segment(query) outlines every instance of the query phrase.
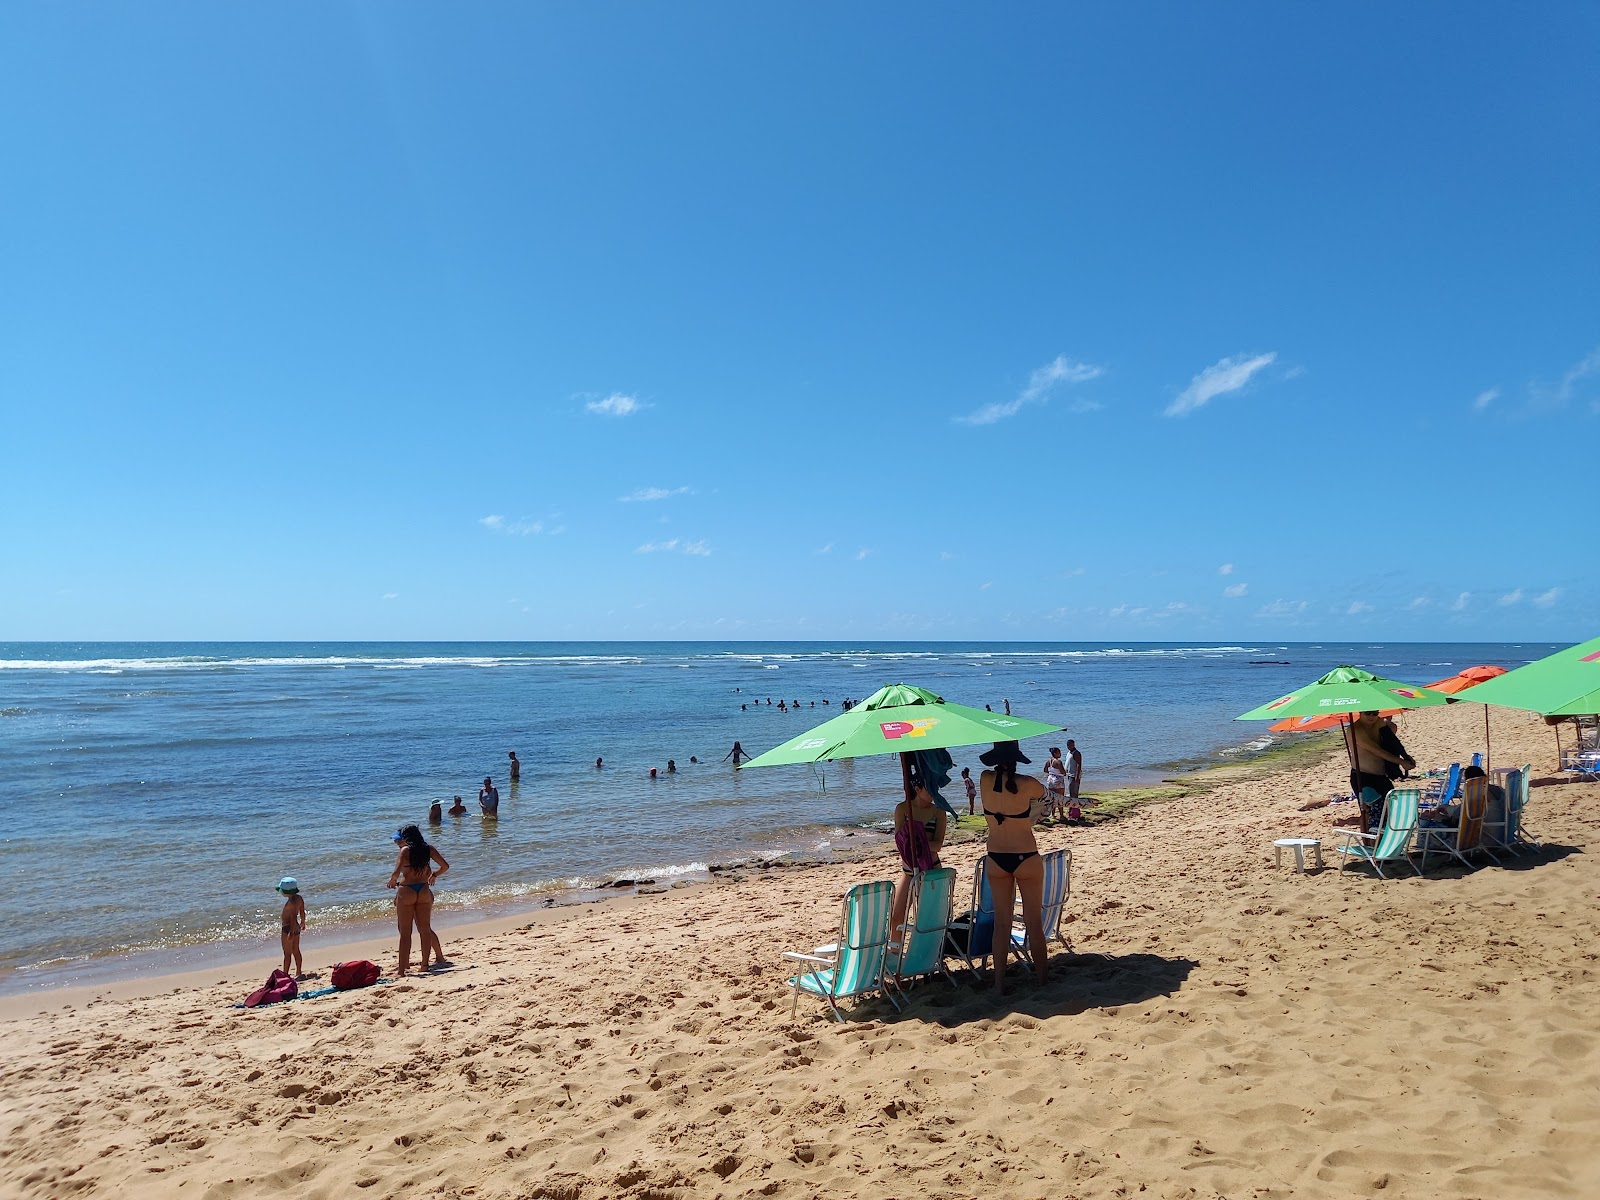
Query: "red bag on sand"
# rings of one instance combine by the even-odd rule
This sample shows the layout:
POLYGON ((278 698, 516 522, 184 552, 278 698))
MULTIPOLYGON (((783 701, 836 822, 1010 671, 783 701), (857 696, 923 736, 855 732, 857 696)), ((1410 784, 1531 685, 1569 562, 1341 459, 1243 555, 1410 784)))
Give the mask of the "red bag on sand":
POLYGON ((269 976, 265 986, 250 994, 243 1002, 246 1008, 278 1003, 295 998, 298 994, 298 986, 295 979, 280 969, 274 969, 269 976))
POLYGON ((336 964, 332 970, 330 980, 333 987, 341 989, 349 989, 365 987, 377 983, 381 973, 377 964, 367 960, 355 960, 336 964))

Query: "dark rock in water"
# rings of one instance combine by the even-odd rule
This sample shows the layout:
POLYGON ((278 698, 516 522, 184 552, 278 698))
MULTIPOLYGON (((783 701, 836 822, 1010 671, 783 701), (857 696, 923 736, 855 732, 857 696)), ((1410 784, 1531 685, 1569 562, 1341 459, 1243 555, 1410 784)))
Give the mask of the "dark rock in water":
POLYGON ((665 894, 669 888, 658 885, 651 885, 649 886, 642 886, 638 889, 639 895, 665 894))
POLYGON ((681 879, 675 881, 670 885, 672 889, 682 889, 691 886, 690 881, 681 879))
POLYGON ((624 888, 655 884, 656 880, 649 878, 643 878, 619 877, 611 882, 609 886, 613 888, 624 888))

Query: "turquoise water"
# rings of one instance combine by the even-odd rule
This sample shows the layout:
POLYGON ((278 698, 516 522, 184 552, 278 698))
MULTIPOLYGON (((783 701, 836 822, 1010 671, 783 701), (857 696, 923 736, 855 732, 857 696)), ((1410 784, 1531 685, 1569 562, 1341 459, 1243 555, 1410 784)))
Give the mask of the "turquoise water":
MULTIPOLYGON (((0 644, 0 800, 10 818, 0 839, 0 991, 71 981, 115 956, 252 938, 275 954, 276 879, 290 873, 301 881, 319 938, 335 923, 386 914, 394 828, 424 820, 430 801, 461 793, 475 815, 477 785, 490 773, 502 791, 501 820, 449 819, 430 837, 453 864, 438 903, 456 910, 600 886, 621 875, 667 879, 739 857, 827 853, 842 840, 887 818, 898 795, 898 769, 891 758, 737 773, 721 761, 736 738, 753 754, 793 736, 888 682, 917 682, 954 701, 1063 722, 1084 752, 1087 791, 1145 777, 1165 763, 1206 761, 1261 739, 1265 730, 1230 718, 1345 661, 1411 682, 1427 682, 1477 662, 1514 666, 1559 648, 1545 645, 1357 645, 564 643, 0 644), (509 749, 525 764, 519 788, 504 778, 509 749), (673 757, 679 773, 647 778, 673 757), (799 712, 779 713, 778 699, 801 702, 799 712)), ((958 765, 975 765, 979 747, 955 753, 958 765)), ((1025 744, 1037 763, 1045 746, 1025 744)))

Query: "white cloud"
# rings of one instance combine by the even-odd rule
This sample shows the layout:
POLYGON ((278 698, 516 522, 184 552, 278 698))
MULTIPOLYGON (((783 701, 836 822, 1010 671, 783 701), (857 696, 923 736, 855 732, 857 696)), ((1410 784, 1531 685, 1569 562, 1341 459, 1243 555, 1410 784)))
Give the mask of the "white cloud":
MULTIPOLYGON (((1033 371, 1026 386, 1012 400, 987 404, 971 414, 954 418, 955 422, 972 425, 988 425, 1014 415, 1026 405, 1044 400, 1053 389, 1062 384, 1078 384, 1092 380, 1104 374, 1104 368, 1096 365, 1074 362, 1063 356, 1059 356, 1050 363, 1033 371)), ((1088 409, 1078 408, 1073 411, 1091 411, 1088 409)))
POLYGON ((1531 603, 1542 608, 1548 608, 1554 606, 1560 599, 1563 593, 1563 589, 1559 587, 1552 588, 1534 597, 1531 603))
POLYGON ((1346 615, 1353 616, 1371 612, 1373 611, 1373 606, 1363 601, 1356 600, 1350 603, 1346 611, 1346 615))
POLYGON ((1277 357, 1275 351, 1248 358, 1242 355, 1223 359, 1197 374, 1186 389, 1164 410, 1167 417, 1184 415, 1203 406, 1217 396, 1235 392, 1245 387, 1257 372, 1274 362, 1277 357))
POLYGON ((834 543, 829 543, 817 549, 814 553, 821 555, 831 553, 834 547, 834 543))
POLYGON ((687 485, 674 488, 646 487, 637 489, 632 493, 618 498, 620 502, 650 502, 690 493, 691 489, 687 485))
POLYGON ((980 585, 980 590, 987 590, 991 588, 993 581, 987 581, 980 585))
MULTIPOLYGON (((478 519, 480 524, 491 530, 513 536, 527 536, 541 534, 547 532, 546 526, 544 522, 528 518, 514 520, 495 514, 478 519)), ((548 530, 552 534, 563 532, 564 526, 548 530)))
POLYGON ((636 396, 615 392, 606 397, 587 401, 585 407, 588 412, 613 417, 624 417, 632 415, 648 405, 640 401, 636 396))
POLYGON ((712 552, 706 540, 696 539, 685 541, 675 537, 661 541, 644 543, 636 548, 635 553, 643 554, 680 552, 692 556, 710 556, 712 552))
POLYGON ((1230 563, 1225 563, 1219 566, 1217 574, 1226 576, 1232 574, 1234 570, 1234 564, 1230 563))
POLYGON ((1223 594, 1225 597, 1234 598, 1245 596, 1248 592, 1248 583, 1239 583, 1225 588, 1223 594))
POLYGON ((397 599, 399 594, 397 593, 390 592, 383 594, 382 599, 386 601, 397 599))
POLYGON ((1520 603, 1523 598, 1523 593, 1522 589, 1518 588, 1500 597, 1497 602, 1501 606, 1511 606, 1520 603))
POLYGON ((1411 609, 1420 609, 1429 606, 1431 602, 1428 597, 1422 596, 1416 596, 1410 603, 1408 607, 1411 609))
POLYGON ((862 547, 856 553, 854 557, 857 562, 868 558, 872 552, 870 548, 862 547))
POLYGON ((957 557, 954 553, 947 551, 941 551, 939 557, 940 561, 947 561, 955 559, 957 557))
POLYGON ((1566 372, 1557 387, 1556 396, 1559 403, 1563 405, 1569 402, 1581 381, 1592 376, 1600 376, 1600 347, 1598 347, 1566 372))
POLYGON ((1279 618, 1299 616, 1305 612, 1309 604, 1306 600, 1290 601, 1279 599, 1265 605, 1257 611, 1256 616, 1270 618, 1279 618))
POLYGON ((1492 387, 1479 393, 1473 400, 1472 407, 1474 411, 1485 411, 1501 394, 1499 387, 1492 387))
POLYGON ((1453 611, 1461 611, 1465 610, 1471 599, 1472 593, 1464 591, 1458 595, 1455 601, 1452 602, 1450 606, 1453 611))

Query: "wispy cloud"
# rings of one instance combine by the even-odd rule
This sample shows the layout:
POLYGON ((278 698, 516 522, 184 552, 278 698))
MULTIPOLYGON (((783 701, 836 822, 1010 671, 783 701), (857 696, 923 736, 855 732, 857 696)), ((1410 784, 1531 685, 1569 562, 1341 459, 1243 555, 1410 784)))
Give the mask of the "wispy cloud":
POLYGON ((1562 587, 1554 587, 1532 598, 1532 603, 1536 606, 1542 608, 1549 608, 1558 603, 1563 593, 1562 587))
POLYGON ((1256 616, 1267 618, 1282 618, 1302 615, 1308 607, 1308 602, 1304 600, 1291 601, 1282 599, 1278 599, 1267 604, 1257 611, 1256 616))
POLYGON ((830 542, 814 551, 815 554, 824 555, 831 553, 835 544, 830 542))
POLYGON ((1566 371, 1555 389, 1555 399, 1558 405, 1563 406, 1569 403, 1580 389, 1584 381, 1596 377, 1600 377, 1600 347, 1598 347, 1566 371))
POLYGON ((1521 602, 1523 598, 1523 591, 1520 587, 1512 591, 1501 596, 1497 602, 1500 606, 1512 606, 1521 602))
POLYGON ((1486 411, 1501 394, 1501 390, 1497 387, 1491 387, 1479 393, 1473 400, 1472 405, 1473 410, 1479 412, 1486 411))
POLYGON ((618 498, 619 502, 646 502, 659 501, 675 496, 689 494, 691 490, 687 485, 674 488, 646 487, 637 489, 629 494, 618 498))
MULTIPOLYGON (((1071 361, 1064 356, 1059 356, 1051 362, 1034 370, 1030 375, 1028 382, 1012 400, 987 404, 970 414, 954 418, 955 422, 971 425, 985 425, 992 424, 1014 415, 1027 405, 1045 400, 1051 391, 1061 384, 1080 384, 1094 379, 1104 374, 1104 367, 1071 361)), ((1074 411, 1091 411, 1087 409, 1078 409, 1074 411)))
POLYGON ((1432 603, 1429 598, 1425 596, 1418 596, 1413 598, 1408 607, 1413 610, 1423 608, 1428 606, 1432 603))
POLYGON ((1224 563, 1219 566, 1217 573, 1224 576, 1233 574, 1234 569, 1234 564, 1230 563, 1224 563))
POLYGON ((1472 593, 1463 590, 1458 596, 1450 605, 1451 611, 1464 611, 1468 606, 1472 597, 1472 593))
POLYGON ((480 524, 493 531, 514 536, 530 536, 548 533, 553 535, 562 532, 564 527, 550 527, 546 522, 529 518, 510 519, 502 515, 494 514, 479 519, 480 524))
POLYGON ((1248 583, 1239 583, 1226 587, 1223 592, 1223 596, 1231 598, 1236 598, 1245 596, 1248 592, 1248 583))
POLYGON ((386 601, 394 600, 398 598, 399 594, 392 592, 383 594, 382 599, 386 601))
POLYGON ((1346 611, 1346 615, 1354 616, 1374 611, 1372 605, 1363 601, 1357 600, 1351 602, 1346 611))
POLYGON ((939 561, 949 561, 954 559, 957 557, 954 553, 947 551, 941 551, 939 555, 939 561))
POLYGON ((615 392, 607 396, 588 400, 585 405, 586 411, 596 414, 613 417, 624 417, 632 415, 649 406, 633 395, 615 392))
POLYGON ((685 541, 678 538, 671 538, 661 541, 644 543, 637 547, 635 553, 645 554, 677 552, 693 556, 710 556, 712 552, 707 542, 703 538, 685 541))
POLYGON ((860 561, 869 557, 873 553, 870 548, 863 547, 858 550, 854 556, 855 561, 860 561))
POLYGON ((1201 407, 1216 397, 1243 389, 1255 374, 1275 361, 1277 356, 1275 351, 1250 357, 1240 356, 1225 358, 1197 374, 1188 386, 1165 410, 1166 416, 1181 416, 1201 407))

